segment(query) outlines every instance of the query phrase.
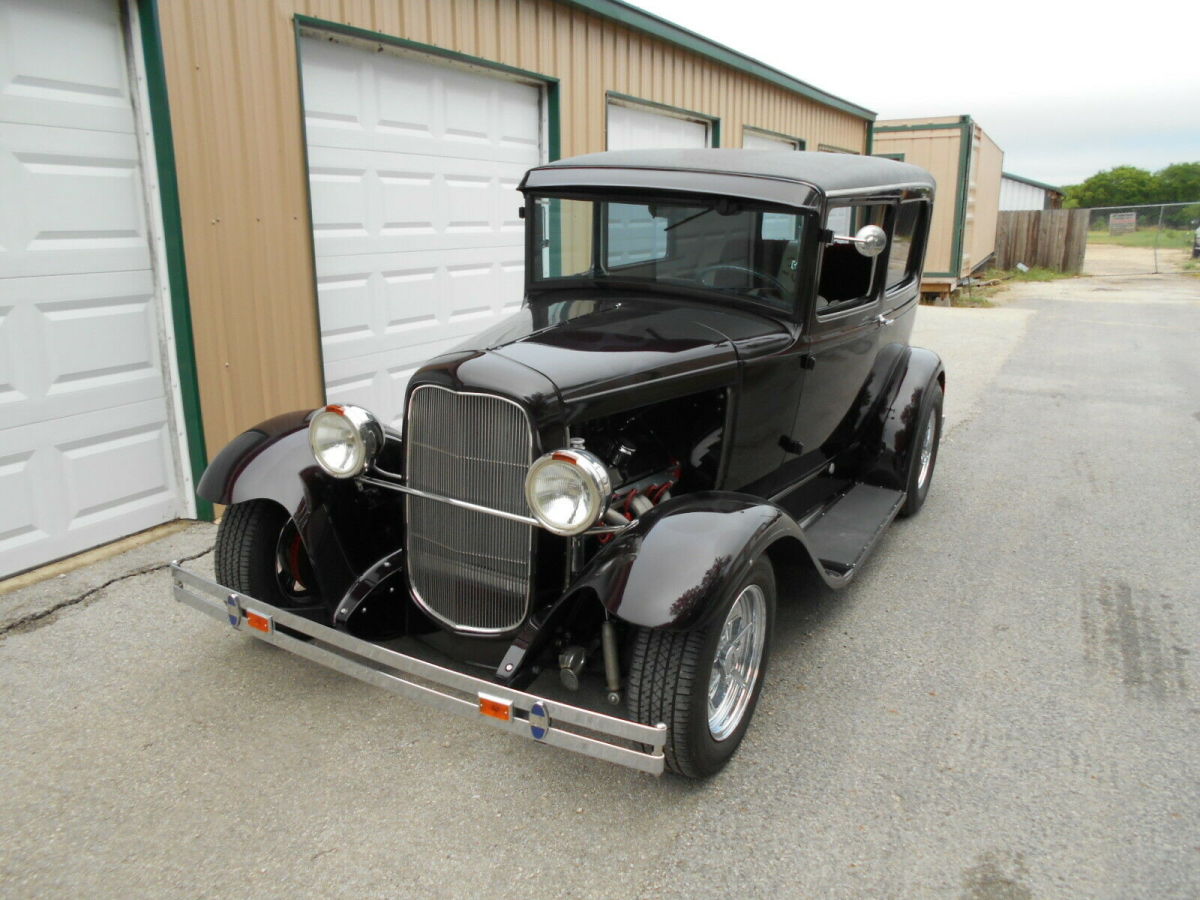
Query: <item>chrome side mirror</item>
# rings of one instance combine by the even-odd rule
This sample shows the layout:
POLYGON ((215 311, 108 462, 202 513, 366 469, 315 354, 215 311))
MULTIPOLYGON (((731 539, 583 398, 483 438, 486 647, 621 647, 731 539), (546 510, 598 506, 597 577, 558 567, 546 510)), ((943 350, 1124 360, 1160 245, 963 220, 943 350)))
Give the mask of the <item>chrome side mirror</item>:
POLYGON ((865 225, 852 237, 848 235, 839 235, 834 237, 835 242, 853 243, 857 251, 862 255, 869 258, 874 258, 884 251, 887 245, 887 239, 886 234, 882 228, 876 225, 865 225))

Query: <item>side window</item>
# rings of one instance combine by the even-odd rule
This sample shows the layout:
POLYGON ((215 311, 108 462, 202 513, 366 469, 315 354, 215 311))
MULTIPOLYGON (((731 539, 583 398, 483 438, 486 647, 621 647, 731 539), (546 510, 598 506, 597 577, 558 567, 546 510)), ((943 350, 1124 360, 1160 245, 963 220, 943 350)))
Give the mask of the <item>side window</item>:
POLYGON ((916 263, 916 238, 925 208, 924 201, 910 201, 901 204, 898 213, 888 252, 888 268, 886 282, 886 288, 890 290, 902 284, 915 274, 916 263))
MULTIPOLYGON (((875 275, 877 258, 863 257, 851 243, 830 243, 823 248, 817 302, 818 313, 833 307, 842 309, 871 301, 875 275)), ((888 206, 884 204, 831 206, 826 219, 827 228, 840 236, 851 236, 864 225, 875 224, 887 230, 888 206)))

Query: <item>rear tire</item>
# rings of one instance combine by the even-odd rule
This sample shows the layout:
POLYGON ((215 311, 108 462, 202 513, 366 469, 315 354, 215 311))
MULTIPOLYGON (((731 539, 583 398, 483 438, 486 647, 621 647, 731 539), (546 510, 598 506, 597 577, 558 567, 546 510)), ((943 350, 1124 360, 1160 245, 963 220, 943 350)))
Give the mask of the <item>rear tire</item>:
POLYGON ((914 450, 910 457, 905 502, 900 511, 900 516, 907 517, 915 515, 923 505, 928 494, 937 459, 943 420, 943 390, 936 381, 929 390, 918 421, 914 450))
POLYGON ((774 571, 766 557, 760 559, 733 593, 732 598, 704 628, 684 633, 642 629, 636 633, 629 677, 628 704, 630 714, 638 721, 650 725, 666 723, 665 763, 670 771, 688 778, 705 778, 721 770, 737 749, 752 718, 765 675, 775 614, 776 590, 774 571))

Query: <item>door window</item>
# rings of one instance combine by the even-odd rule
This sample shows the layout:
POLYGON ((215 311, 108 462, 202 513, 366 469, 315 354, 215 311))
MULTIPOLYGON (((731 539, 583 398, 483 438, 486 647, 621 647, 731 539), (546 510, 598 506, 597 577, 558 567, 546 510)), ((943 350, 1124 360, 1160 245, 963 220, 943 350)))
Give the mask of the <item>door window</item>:
MULTIPOLYGON (((863 257, 852 243, 833 242, 823 248, 816 306, 818 313, 844 309, 869 302, 872 298, 877 258, 863 257)), ((836 236, 853 236, 857 230, 868 224, 878 225, 887 231, 888 206, 884 204, 831 206, 826 219, 827 226, 836 236)))

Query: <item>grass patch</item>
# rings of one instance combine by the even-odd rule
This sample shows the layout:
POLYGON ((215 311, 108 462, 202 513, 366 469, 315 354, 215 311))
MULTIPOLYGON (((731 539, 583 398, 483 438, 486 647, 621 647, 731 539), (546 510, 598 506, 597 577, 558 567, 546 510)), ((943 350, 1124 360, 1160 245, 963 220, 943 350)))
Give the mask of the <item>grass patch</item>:
POLYGON ((950 305, 954 307, 991 308, 997 305, 991 298, 1004 291, 1010 282, 1043 282, 1076 277, 1074 274, 1059 272, 1045 267, 1032 267, 1027 272, 1017 269, 1007 270, 989 269, 976 278, 984 284, 961 287, 950 294, 950 305))
POLYGON ((963 288, 953 291, 950 296, 950 303, 951 307, 972 308, 992 308, 997 305, 990 298, 999 288, 994 286, 987 288, 978 287, 972 288, 963 288))
POLYGON ((1147 248, 1156 246, 1163 247, 1192 247, 1194 232, 1187 230, 1165 229, 1160 232, 1157 228, 1148 228, 1129 233, 1112 235, 1105 231, 1089 231, 1087 238, 1088 244, 1101 244, 1147 248))
POLYGON ((1043 282, 1075 277, 1074 274, 1061 272, 1043 267, 1032 267, 1025 271, 1017 269, 1006 270, 990 269, 985 272, 983 276, 984 281, 999 280, 1005 282, 1013 281, 1022 282, 1043 282))

